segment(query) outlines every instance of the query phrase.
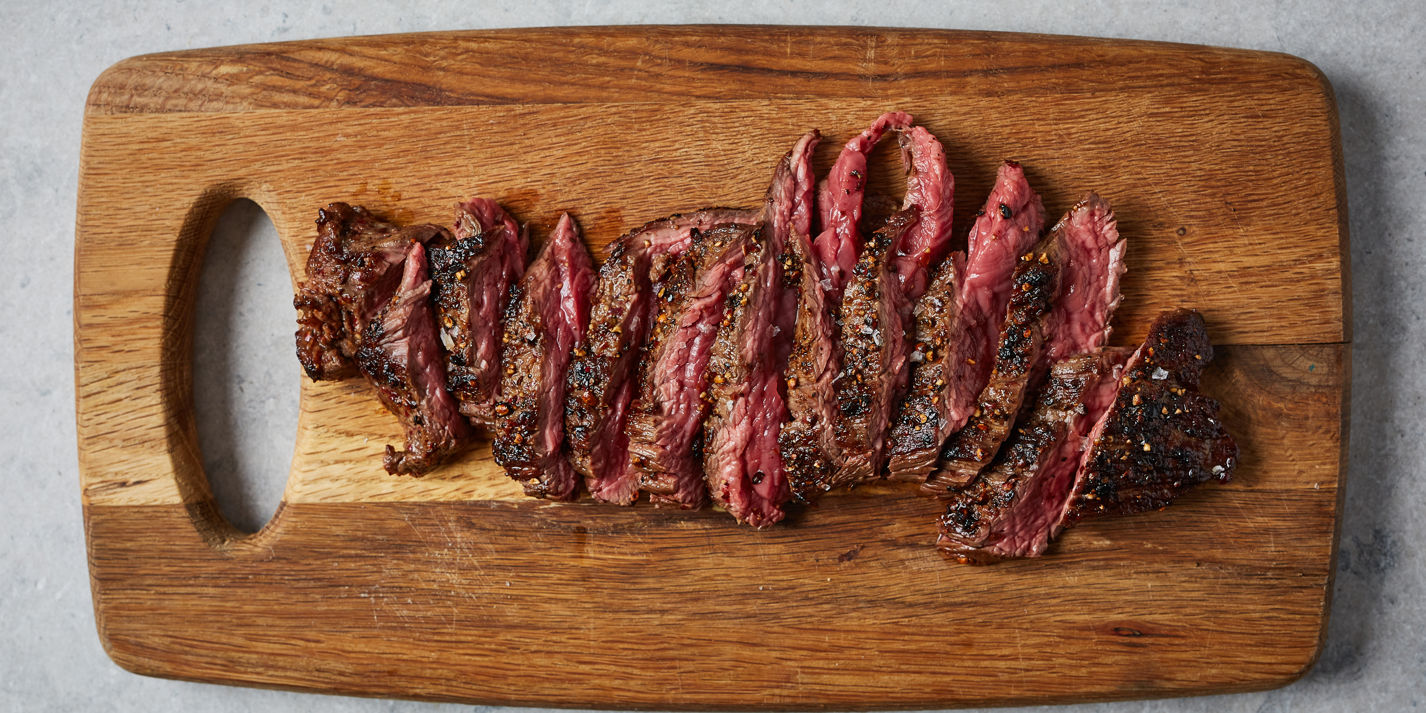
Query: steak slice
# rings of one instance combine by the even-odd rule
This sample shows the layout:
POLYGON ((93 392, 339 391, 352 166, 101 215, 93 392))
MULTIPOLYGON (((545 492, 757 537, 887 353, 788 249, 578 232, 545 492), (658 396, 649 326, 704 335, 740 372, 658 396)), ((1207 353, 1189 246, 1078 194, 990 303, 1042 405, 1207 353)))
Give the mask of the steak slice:
POLYGON ((918 208, 914 206, 894 214, 872 237, 856 265, 841 306, 842 332, 842 363, 834 384, 838 412, 832 428, 841 460, 828 480, 803 489, 807 494, 877 478, 884 464, 885 444, 892 410, 906 384, 910 347, 906 321, 911 310, 896 276, 891 248, 918 224, 918 208))
POLYGON ((1044 372, 1043 352, 1050 312, 1059 289, 1064 255, 1063 242, 1059 233, 1052 233, 1021 258, 1013 276, 1008 310, 1002 325, 993 367, 986 386, 979 395, 977 408, 964 428, 949 438, 940 451, 941 464, 922 488, 939 496, 971 482, 992 460, 1011 430, 1027 392, 1044 372))
POLYGON ((638 486, 657 504, 669 504, 692 509, 705 503, 707 492, 701 468, 701 440, 703 420, 707 410, 707 365, 728 294, 743 278, 744 259, 752 236, 748 233, 715 229, 711 234, 695 231, 689 251, 674 263, 655 289, 655 317, 640 369, 637 395, 632 404, 626 429, 631 470, 637 474, 638 486))
POLYGON ((1042 326, 1043 343, 1023 381, 1004 380, 997 355, 995 370, 978 400, 978 413, 942 448, 942 467, 935 471, 926 486, 929 492, 943 493, 971 482, 996 454, 1017 414, 1023 389, 1036 386, 1051 363, 1073 355, 1091 352, 1102 345, 1110 333, 1112 315, 1120 300, 1119 283, 1123 270, 1124 243, 1118 234, 1116 219, 1108 203, 1091 192, 1073 206, 1050 231, 1059 254, 1060 278, 1053 305, 1042 326))
POLYGON ((653 316, 650 274, 657 262, 661 267, 688 249, 693 229, 704 231, 722 223, 749 224, 757 221, 755 212, 731 209, 712 209, 653 221, 615 241, 599 271, 585 342, 573 355, 566 377, 565 425, 573 466, 584 478, 587 489, 596 500, 630 505, 638 496, 637 476, 628 469, 626 419, 635 390, 634 371, 653 316))
POLYGON ((1162 313, 1150 328, 1146 338, 1127 363, 1112 404, 1093 427, 1070 496, 1056 525, 1057 530, 1089 517, 1135 513, 1165 507, 1193 485, 1211 480, 1230 481, 1237 459, 1239 449, 1218 418, 1220 403, 1197 390, 1203 370, 1214 354, 1202 316, 1195 310, 1179 309, 1162 313))
POLYGON ((410 244, 429 242, 444 235, 443 229, 430 225, 402 227, 379 219, 364 208, 338 202, 318 211, 318 233, 306 264, 306 277, 293 301, 299 315, 296 336, 297 355, 310 379, 317 380, 338 379, 348 375, 366 327, 396 292, 402 277, 402 267, 410 244))
POLYGON ((1030 188, 1020 164, 1008 160, 999 169, 995 185, 969 233, 967 257, 963 266, 953 258, 942 262, 927 290, 914 306, 915 341, 910 357, 910 386, 893 422, 888 467, 892 479, 923 482, 936 465, 941 447, 950 435, 961 429, 974 411, 977 397, 989 379, 1001 324, 1010 298, 1011 278, 1019 257, 1035 245, 1044 226, 1044 208, 1039 196, 1030 188))
POLYGON ((584 337, 588 323, 591 295, 595 277, 591 259, 569 214, 565 213, 514 291, 503 319, 505 342, 502 358, 504 368, 493 413, 497 418, 492 451, 495 459, 512 478, 522 482, 526 495, 569 501, 577 496, 581 480, 567 458, 564 423, 565 373, 573 351, 584 337))
POLYGON ((781 426, 778 445, 793 495, 804 502, 831 486, 831 476, 841 455, 832 428, 838 413, 834 384, 842 362, 842 349, 836 320, 827 278, 813 246, 806 237, 794 233, 786 256, 787 277, 796 290, 797 302, 794 336, 786 371, 788 421, 781 426))
MULTIPOLYGON (((792 346, 798 298, 788 245, 806 245, 813 212, 812 153, 821 136, 815 129, 802 136, 778 164, 766 195, 760 226, 742 239, 750 241, 743 277, 727 300, 726 312, 710 354, 708 395, 713 407, 705 423, 704 472, 712 497, 738 520, 760 528, 774 524, 786 516, 782 507, 790 497, 779 439, 788 415, 783 374, 792 346)), ((722 229, 731 233, 739 229, 732 227, 722 229)))
POLYGON ((790 498, 777 441, 787 410, 780 390, 781 372, 769 357, 776 337, 775 311, 784 290, 780 260, 755 226, 721 226, 710 234, 723 240, 753 240, 743 277, 727 298, 724 316, 709 357, 707 395, 712 407, 704 423, 703 468, 711 497, 739 521, 761 528, 774 524, 786 516, 781 506, 790 498))
POLYGON ((1075 479, 1087 433, 1113 400, 1127 351, 1105 350, 1097 353, 1077 355, 1053 365, 1047 382, 1029 402, 1033 407, 1011 435, 993 465, 969 487, 954 494, 945 515, 939 520, 938 546, 965 562, 984 564, 1002 559, 1040 556, 1054 535, 1075 479))
POLYGON ((822 267, 831 297, 830 304, 840 304, 842 290, 851 277, 862 243, 860 228, 866 186, 868 156, 888 130, 901 130, 911 126, 913 118, 905 112, 896 111, 883 114, 873 124, 847 143, 818 191, 817 202, 822 228, 813 243, 817 261, 822 267))
POLYGON ((1111 331, 1112 316, 1120 301, 1120 278, 1125 271, 1124 258, 1125 243, 1118 234, 1116 217, 1108 202, 1091 192, 1074 205, 1052 230, 1061 236, 1065 252, 1062 286, 1048 325, 1044 358, 1050 363, 1073 355, 1090 352, 1105 344, 1111 331))
POLYGON ((917 224, 902 233, 892 249, 891 258, 903 294, 911 304, 925 293, 929 280, 929 267, 940 263, 951 251, 954 179, 947 166, 944 150, 939 141, 924 127, 912 126, 896 131, 907 173, 907 186, 902 208, 918 207, 917 224))
POLYGON ((422 475, 441 463, 470 436, 470 428, 459 412, 457 403, 447 390, 443 357, 430 300, 431 288, 424 245, 415 241, 408 246, 399 284, 394 295, 365 326, 355 358, 358 368, 376 389, 381 401, 401 422, 405 430, 405 452, 387 445, 384 458, 384 468, 391 474, 422 475))
POLYGON ((459 403, 461 412, 477 424, 494 425, 496 418, 493 412, 501 376, 500 351, 503 334, 502 319, 509 301, 510 290, 523 275, 528 247, 527 233, 493 199, 473 198, 458 206, 453 236, 444 236, 430 245, 430 262, 442 343, 445 348, 448 386, 459 403))

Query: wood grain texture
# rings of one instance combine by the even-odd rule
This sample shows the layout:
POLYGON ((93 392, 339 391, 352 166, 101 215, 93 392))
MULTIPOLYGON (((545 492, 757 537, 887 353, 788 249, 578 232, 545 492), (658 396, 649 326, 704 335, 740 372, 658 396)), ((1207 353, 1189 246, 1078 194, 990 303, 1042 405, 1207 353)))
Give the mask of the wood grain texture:
MULTIPOLYGON (((121 666, 153 675, 303 689, 496 703, 641 708, 872 709, 1119 698, 1244 690, 1290 682, 1315 660, 1325 626, 1345 454, 1350 338, 1341 160, 1331 89, 1313 66, 1286 56, 1175 45, 984 33, 801 28, 685 27, 528 30, 341 39, 151 55, 116 64, 91 89, 84 128, 76 241, 75 338, 79 455, 96 613, 103 645, 121 666), (1079 526, 1041 560, 973 569, 944 562, 931 546, 938 507, 906 489, 880 485, 835 498, 766 533, 736 527, 725 515, 531 502, 494 466, 484 441, 422 480, 385 476, 378 454, 400 431, 359 381, 305 385, 285 506, 262 533, 242 537, 218 517, 201 466, 191 409, 193 295, 208 233, 225 204, 251 197, 273 218, 294 276, 300 279, 316 208, 336 199, 365 204, 402 220, 449 222, 455 201, 473 193, 498 198, 543 236, 563 209, 577 213, 594 248, 652 217, 709 205, 757 205, 775 161, 807 127, 820 127, 830 140, 816 158, 825 170, 841 141, 890 107, 908 109, 944 140, 957 181, 958 235, 988 189, 1000 158, 1022 160, 1053 214, 1091 188, 1113 201, 1130 248, 1116 343, 1133 344, 1161 308, 1198 306, 1222 355, 1206 378, 1243 450, 1239 481, 1198 491, 1164 512, 1079 526)), ((873 190, 899 191, 890 151, 872 175, 873 190)))

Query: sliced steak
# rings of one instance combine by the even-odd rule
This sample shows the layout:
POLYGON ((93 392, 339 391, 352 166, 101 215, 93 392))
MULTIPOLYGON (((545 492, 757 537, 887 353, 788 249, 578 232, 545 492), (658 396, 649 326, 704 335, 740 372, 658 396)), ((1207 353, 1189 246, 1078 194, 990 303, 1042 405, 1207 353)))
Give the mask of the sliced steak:
POLYGON ((503 334, 502 319, 509 301, 510 290, 523 275, 528 247, 527 234, 495 201, 481 198, 473 198, 458 206, 453 236, 446 236, 430 245, 430 262, 442 342, 445 348, 448 386, 460 404, 461 412, 478 424, 492 425, 495 421, 494 407, 500 378, 500 350, 503 334))
POLYGON ((318 233, 306 264, 306 277, 293 301, 298 313, 296 340, 298 358, 312 380, 338 379, 348 375, 366 327, 396 292, 402 276, 402 266, 411 243, 427 243, 444 235, 442 228, 430 225, 403 227, 381 220, 362 207, 333 202, 320 212, 317 219, 318 233))
MULTIPOLYGON (((1035 388, 1052 363, 1069 356, 1091 352, 1102 345, 1110 332, 1112 315, 1120 300, 1119 283, 1123 270, 1124 244, 1119 235, 1114 214, 1107 202, 1091 193, 1074 205, 1050 231, 1060 258, 1059 288, 1041 329, 1043 340, 1027 373, 1007 378, 997 354, 995 369, 977 401, 977 412, 963 429, 949 439, 942 451, 942 465, 926 483, 927 490, 941 494, 970 483, 995 455, 1013 423, 1025 388, 1035 388)), ((999 354, 1004 353, 1003 336, 999 354)))
POLYGON ((688 249, 693 229, 704 231, 721 224, 750 224, 757 220, 755 212, 730 209, 712 209, 651 222, 614 242, 600 269, 584 345, 575 351, 566 378, 567 386, 565 424, 573 463, 594 499, 623 504, 633 503, 639 493, 636 475, 628 468, 626 418, 637 385, 632 378, 653 316, 651 272, 657 262, 661 273, 667 263, 688 249))
POLYGON ((992 460, 1012 428, 1027 392, 1043 373, 1043 353, 1049 316, 1060 285, 1064 251, 1060 234, 1052 233, 1021 258, 1012 279, 1012 291, 1006 316, 1002 324, 993 368, 986 386, 979 395, 977 408, 964 428, 951 437, 941 449, 941 464, 923 487, 930 493, 943 495, 972 481, 992 460))
POLYGON ((841 304, 842 334, 842 363, 834 384, 838 413, 832 429, 841 458, 828 480, 806 490, 810 493, 878 478, 884 463, 886 439, 892 410, 906 384, 910 346, 907 320, 911 309, 899 285, 890 249, 917 225, 918 209, 914 206, 893 215, 871 238, 857 263, 841 304))
POLYGON ((832 430, 838 414, 834 383, 842 362, 842 349, 835 314, 839 307, 830 303, 831 295, 825 273, 815 254, 815 249, 806 237, 794 234, 785 259, 788 277, 793 283, 798 297, 793 343, 786 370, 788 420, 780 429, 779 444, 784 466, 793 494, 800 500, 805 501, 831 487, 831 478, 841 454, 832 430))
POLYGON ((715 230, 711 233, 695 232, 690 249, 672 265, 655 289, 655 316, 640 368, 637 394, 631 406, 626 429, 631 470, 637 475, 639 487, 657 504, 668 504, 695 509, 706 501, 707 491, 701 468, 701 440, 703 420, 707 412, 707 365, 729 292, 742 281, 745 256, 753 236, 745 231, 715 230))
POLYGON ((726 226, 712 232, 726 234, 721 240, 753 240, 743 279, 727 298, 725 314, 710 354, 707 395, 712 407, 704 423, 703 468, 711 497, 738 520, 762 528, 780 521, 785 514, 781 506, 790 498, 777 441, 787 411, 780 389, 781 373, 769 357, 776 336, 774 313, 784 287, 779 257, 761 237, 757 226, 726 226))
POLYGON ((1065 252, 1065 267, 1060 294, 1050 317, 1044 359, 1049 362, 1092 351, 1106 342, 1111 330, 1112 316, 1120 301, 1120 278, 1125 271, 1124 256, 1125 243, 1118 234, 1116 217, 1109 203, 1094 193, 1089 193, 1072 207, 1052 230, 1061 236, 1065 252))
POLYGON ((432 285, 429 278, 425 248, 421 242, 413 242, 408 246, 399 284, 394 295, 365 326, 355 357, 358 368, 376 389, 383 404, 399 418, 405 430, 405 452, 388 445, 384 457, 384 468, 391 474, 421 475, 438 465, 470 435, 469 426, 459 412, 457 403, 447 390, 444 360, 430 298, 432 285))
POLYGON ((913 120, 909 114, 897 111, 883 114, 869 127, 847 143, 818 191, 817 203, 821 221, 821 232, 813 241, 813 246, 827 282, 832 304, 840 304, 842 290, 851 277, 863 241, 860 230, 867 177, 868 156, 887 131, 910 128, 913 120))
POLYGON ((967 255, 963 267, 954 258, 943 261, 914 310, 914 343, 910 358, 910 386, 893 422, 888 467, 892 479, 923 482, 935 467, 945 439, 962 428, 975 409, 978 396, 990 377, 1001 323, 1010 298, 1011 278, 1019 257, 1035 245, 1044 226, 1044 208, 1039 196, 1030 188, 1020 164, 1006 161, 998 171, 996 183, 969 234, 967 255))
POLYGON ((897 134, 907 175, 907 186, 902 208, 916 207, 918 211, 916 225, 901 234, 897 243, 893 245, 891 259, 903 294, 911 304, 925 293, 929 280, 929 267, 941 262, 951 251, 954 184, 954 178, 947 166, 944 150, 939 141, 924 127, 913 126, 898 130, 897 134))
POLYGON ((782 520, 790 494, 779 439, 788 414, 783 373, 791 350, 798 304, 797 277, 788 248, 792 244, 805 245, 812 226, 813 190, 811 155, 821 136, 815 129, 804 135, 778 164, 767 193, 759 227, 751 234, 733 227, 723 229, 732 241, 739 231, 750 241, 743 277, 728 297, 724 316, 710 355, 708 395, 713 408, 705 423, 703 468, 712 498, 738 520, 761 528, 782 520))
POLYGON ((946 514, 940 519, 938 545, 964 562, 987 563, 1002 559, 1040 556, 1053 536, 1074 482, 1087 433, 1111 403, 1127 353, 1122 350, 1108 350, 1077 356, 1055 363, 1045 384, 1028 402, 1033 405, 1006 443, 994 464, 970 486, 954 494, 946 514))
POLYGON ((1214 354, 1200 313, 1180 308, 1160 315, 1150 328, 1147 337, 1126 365, 1112 404, 1092 428, 1071 495, 1057 524, 1058 529, 1088 517, 1135 513, 1164 507, 1194 485, 1211 480, 1230 481, 1237 459, 1239 449, 1218 418, 1220 403, 1198 391, 1200 377, 1214 354))
POLYGON ((566 212, 515 290, 503 320, 506 338, 502 357, 504 368, 498 390, 499 403, 492 409, 497 419, 492 450, 495 459, 511 477, 521 482, 527 495, 557 500, 571 500, 577 496, 581 480, 568 460, 564 426, 565 374, 573 350, 585 336, 595 275, 591 260, 571 217, 566 212))

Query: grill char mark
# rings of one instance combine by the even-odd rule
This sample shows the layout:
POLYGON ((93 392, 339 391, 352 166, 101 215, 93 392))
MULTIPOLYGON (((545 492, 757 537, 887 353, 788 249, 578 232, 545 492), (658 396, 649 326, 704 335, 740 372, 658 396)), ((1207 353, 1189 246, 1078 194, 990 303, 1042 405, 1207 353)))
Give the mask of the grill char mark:
POLYGON ((1121 515, 1162 508, 1196 484, 1214 480, 1229 482, 1237 462, 1238 446, 1219 420, 1220 403, 1198 390, 1201 374, 1214 355, 1202 316, 1195 310, 1179 309, 1161 314, 1151 327, 1147 337, 1126 366, 1112 406, 1094 426, 1074 484, 1073 494, 1058 526, 1065 527, 1088 517, 1121 515))

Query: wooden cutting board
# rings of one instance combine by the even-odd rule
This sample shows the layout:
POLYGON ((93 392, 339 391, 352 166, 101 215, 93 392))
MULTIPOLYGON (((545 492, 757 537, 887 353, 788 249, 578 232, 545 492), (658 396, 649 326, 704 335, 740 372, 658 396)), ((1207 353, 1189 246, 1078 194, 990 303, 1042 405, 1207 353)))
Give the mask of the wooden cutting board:
MULTIPOLYGON (((1112 699, 1241 691, 1286 685, 1314 663, 1326 628, 1346 449, 1350 344, 1345 189, 1332 88, 1314 66, 1290 56, 1178 45, 1007 34, 838 28, 652 27, 445 33, 297 42, 143 56, 118 63, 93 84, 84 125, 76 237, 75 344, 79 451, 89 559, 100 641, 118 664, 139 674, 364 695, 552 706, 679 709, 878 709, 1112 699), (473 193, 498 198, 543 236, 561 210, 575 211, 594 248, 652 217, 710 205, 757 206, 776 161, 807 127, 824 131, 822 171, 848 136, 891 107, 909 110, 945 142, 957 182, 958 234, 984 197, 1002 157, 1021 160, 1055 216, 1089 188, 1113 200, 1130 247, 1115 342, 1133 345, 1159 310, 1179 305, 1202 309, 1220 353, 1206 379, 1243 451, 1235 483, 1198 489, 1164 512, 1084 524, 1067 533, 1045 558, 981 568, 949 564, 931 545, 938 506, 904 487, 876 486, 835 497, 767 532, 738 527, 726 515, 531 501, 496 470, 484 443, 422 480, 385 476, 378 455, 401 434, 360 380, 305 385, 285 505, 263 532, 243 537, 218 516, 202 469, 191 406, 193 302, 206 240, 217 215, 236 197, 255 199, 274 220, 295 280, 301 277, 317 207, 344 199, 408 220, 450 222, 454 202, 473 193)), ((898 168, 887 150, 872 187, 897 192, 898 168)))

